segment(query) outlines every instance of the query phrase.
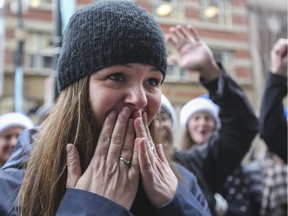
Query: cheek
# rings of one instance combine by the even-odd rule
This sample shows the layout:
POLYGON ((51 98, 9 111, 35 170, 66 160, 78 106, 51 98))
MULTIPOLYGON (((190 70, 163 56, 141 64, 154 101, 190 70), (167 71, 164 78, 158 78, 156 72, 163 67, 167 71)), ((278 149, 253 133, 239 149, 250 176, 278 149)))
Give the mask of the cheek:
POLYGON ((190 119, 187 125, 188 130, 190 131, 194 131, 194 130, 196 126, 197 122, 196 122, 192 119, 190 119))
POLYGON ((214 132, 216 129, 216 124, 213 120, 208 123, 210 124, 208 124, 211 131, 212 132, 214 132))
POLYGON ((2 152, 4 148, 8 145, 8 141, 5 140, 7 139, 1 138, 0 139, 0 152, 2 152))
POLYGON ((171 121, 167 119, 168 120, 165 120, 163 124, 166 129, 172 131, 173 129, 173 125, 171 121))
POLYGON ((101 128, 104 122, 106 115, 107 117, 108 112, 112 110, 116 102, 115 97, 115 95, 111 96, 113 94, 107 94, 105 91, 99 92, 96 94, 90 91, 89 98, 91 106, 94 116, 97 121, 97 126, 101 128))
POLYGON ((148 103, 147 107, 148 111, 147 116, 148 114, 148 121, 150 124, 152 120, 156 115, 160 109, 161 103, 161 93, 158 94, 147 96, 148 103))

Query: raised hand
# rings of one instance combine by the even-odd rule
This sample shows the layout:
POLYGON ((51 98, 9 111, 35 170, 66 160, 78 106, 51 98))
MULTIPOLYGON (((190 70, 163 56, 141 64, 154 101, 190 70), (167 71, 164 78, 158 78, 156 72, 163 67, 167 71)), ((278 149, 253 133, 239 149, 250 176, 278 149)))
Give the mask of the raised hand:
POLYGON ((270 55, 271 57, 271 72, 282 76, 287 76, 287 55, 288 39, 280 38, 274 45, 272 50, 271 51, 270 55))
POLYGON ((191 26, 183 27, 185 26, 177 25, 170 28, 168 33, 165 37, 168 44, 169 44, 177 50, 179 54, 178 64, 182 68, 192 72, 198 71, 203 79, 207 81, 210 81, 218 77, 220 72, 212 52, 205 42, 200 38, 196 30, 191 26))
POLYGON ((78 153, 75 147, 73 148, 70 143, 67 146, 67 164, 68 168, 67 185, 66 183, 67 188, 72 188, 84 190, 103 196, 129 209, 130 209, 134 201, 138 188, 140 171, 139 173, 138 150, 137 149, 139 139, 135 139, 135 134, 133 126, 133 119, 129 119, 131 110, 125 106, 117 118, 115 111, 112 111, 105 120, 97 145, 95 152, 88 167, 83 174, 80 167, 80 162, 78 153))
POLYGON ((147 121, 147 116, 145 112, 142 117, 140 113, 139 117, 135 118, 134 126, 136 131, 136 136, 139 141, 139 145, 138 154, 142 181, 144 190, 148 198, 155 207, 160 207, 170 202, 173 198, 175 196, 178 182, 176 177, 169 164, 166 158, 161 144, 155 145, 150 134, 147 121))

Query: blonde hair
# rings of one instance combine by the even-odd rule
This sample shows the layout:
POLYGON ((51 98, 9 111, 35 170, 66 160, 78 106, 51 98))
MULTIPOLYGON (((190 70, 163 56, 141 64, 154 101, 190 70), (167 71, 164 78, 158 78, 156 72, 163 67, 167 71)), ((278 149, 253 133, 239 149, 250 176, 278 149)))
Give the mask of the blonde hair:
MULTIPOLYGON (((82 170, 85 171, 91 160, 95 150, 101 129, 96 126, 96 120, 94 117, 89 100, 89 77, 87 76, 63 90, 59 97, 57 102, 48 117, 43 123, 43 127, 38 134, 26 168, 24 179, 19 194, 19 213, 23 216, 32 216, 36 215, 47 216, 55 215, 66 190, 67 171, 66 156, 66 144, 73 143, 79 152, 82 170)), ((154 119, 149 126, 154 143, 158 143, 155 131, 155 124, 154 119)))
POLYGON ((184 131, 181 145, 181 150, 188 150, 193 146, 196 144, 193 140, 187 128, 186 127, 185 133, 184 131))

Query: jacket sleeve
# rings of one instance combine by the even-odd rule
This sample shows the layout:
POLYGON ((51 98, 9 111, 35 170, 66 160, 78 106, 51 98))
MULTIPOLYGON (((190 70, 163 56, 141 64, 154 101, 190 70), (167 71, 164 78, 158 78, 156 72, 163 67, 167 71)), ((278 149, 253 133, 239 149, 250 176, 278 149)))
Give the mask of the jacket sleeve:
POLYGON ((67 189, 56 215, 59 216, 101 216, 105 215, 114 216, 133 216, 127 209, 120 205, 110 200, 96 194, 82 190, 74 189, 67 189))
POLYGON ((194 184, 194 187, 189 189, 181 183, 178 183, 176 194, 171 202, 166 205, 162 207, 157 209, 157 215, 162 216, 189 216, 193 215, 194 216, 211 216, 207 203, 203 196, 201 191, 197 184, 196 180, 194 179, 192 184, 194 184))
POLYGON ((275 153, 280 157, 287 163, 287 123, 286 118, 284 114, 283 105, 282 101, 287 94, 287 77, 280 76, 275 74, 269 73, 264 92, 261 105, 260 116, 259 120, 260 126, 260 136, 265 142, 271 151, 275 153))
MULTIPOLYGON (((156 208, 156 216, 192 216, 211 216, 207 203, 197 183, 197 181, 194 175, 184 168, 180 168, 180 172, 183 177, 183 183, 178 183, 176 193, 172 201, 160 208, 156 208)), ((103 197, 96 194, 85 191, 74 189, 68 189, 65 194, 63 199, 57 212, 57 216, 71 216, 75 215, 80 216, 96 216, 100 215, 119 216, 133 216, 127 209, 120 205, 103 197)))
POLYGON ((208 160, 204 160, 204 170, 206 171, 205 175, 213 192, 217 192, 223 184, 228 176, 233 173, 236 168, 240 165, 242 159, 249 149, 254 138, 258 131, 259 127, 258 120, 251 105, 250 104, 244 92, 238 84, 231 78, 229 76, 221 65, 218 66, 222 69, 222 74, 217 80, 207 83, 201 83, 208 89, 210 98, 219 106, 220 110, 221 127, 218 132, 218 134, 210 139, 208 144, 209 148, 205 149, 208 150, 207 155, 208 160))
POLYGON ((5 170, 0 169, 0 215, 7 216, 5 215, 13 216, 17 216, 18 214, 16 208, 17 210, 17 197, 19 189, 21 185, 24 174, 23 170, 16 169, 14 168, 10 168, 5 170))

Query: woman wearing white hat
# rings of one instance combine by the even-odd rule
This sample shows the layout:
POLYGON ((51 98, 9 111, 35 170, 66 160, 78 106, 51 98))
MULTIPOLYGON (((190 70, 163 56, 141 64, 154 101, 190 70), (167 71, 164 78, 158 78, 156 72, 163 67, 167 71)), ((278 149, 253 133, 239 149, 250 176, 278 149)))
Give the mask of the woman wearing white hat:
POLYGON ((191 100, 184 105, 180 112, 180 123, 182 128, 185 128, 185 131, 182 144, 182 150, 186 150, 190 149, 193 145, 197 145, 206 143, 211 136, 221 125, 219 117, 219 107, 211 100, 205 96, 201 96, 191 100))
POLYGON ((164 147, 164 150, 167 152, 165 153, 171 155, 173 154, 175 149, 173 143, 174 145, 174 138, 173 131, 176 127, 177 121, 176 113, 173 107, 173 106, 166 96, 162 94, 161 101, 161 106, 159 114, 159 126, 160 128, 159 133, 161 142, 164 147))
POLYGON ((30 118, 23 114, 14 112, 10 112, 12 113, 7 113, 0 116, 0 166, 2 166, 9 158, 17 142, 19 134, 25 129, 29 129, 33 127, 33 123, 30 118))

